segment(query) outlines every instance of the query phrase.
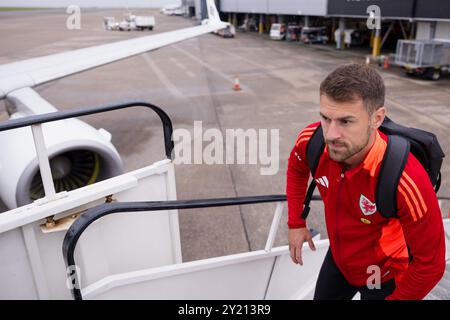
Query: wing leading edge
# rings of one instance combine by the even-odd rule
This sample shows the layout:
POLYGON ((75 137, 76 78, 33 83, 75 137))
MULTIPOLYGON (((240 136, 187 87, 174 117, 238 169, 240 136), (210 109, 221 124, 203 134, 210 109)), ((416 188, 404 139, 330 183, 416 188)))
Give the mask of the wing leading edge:
POLYGON ((35 58, 20 61, 3 65, 0 66, 0 99, 5 98, 10 92, 27 87, 33 87, 40 84, 100 66, 175 43, 215 31, 226 27, 227 23, 221 21, 213 0, 207 0, 209 17, 208 21, 203 25, 147 36, 66 52, 35 58))

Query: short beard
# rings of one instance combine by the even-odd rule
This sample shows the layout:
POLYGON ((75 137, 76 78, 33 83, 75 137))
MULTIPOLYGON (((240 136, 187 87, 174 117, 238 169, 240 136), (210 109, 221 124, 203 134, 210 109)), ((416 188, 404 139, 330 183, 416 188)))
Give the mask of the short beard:
POLYGON ((356 154, 362 151, 367 145, 370 139, 371 132, 371 128, 369 126, 366 137, 365 142, 359 145, 357 145, 350 149, 348 149, 342 153, 334 153, 330 147, 331 142, 327 141, 329 155, 331 159, 337 162, 344 162, 355 155, 356 154))

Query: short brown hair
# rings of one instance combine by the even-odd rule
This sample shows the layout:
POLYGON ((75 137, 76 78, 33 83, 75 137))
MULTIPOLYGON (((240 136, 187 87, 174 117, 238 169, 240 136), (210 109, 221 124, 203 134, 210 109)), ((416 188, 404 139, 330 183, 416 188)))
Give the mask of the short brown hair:
POLYGON ((340 102, 353 102, 357 100, 362 99, 364 105, 369 115, 384 105, 385 93, 385 87, 383 79, 376 70, 368 66, 361 64, 352 63, 339 66, 324 79, 320 86, 320 95, 324 94, 335 101, 340 102))

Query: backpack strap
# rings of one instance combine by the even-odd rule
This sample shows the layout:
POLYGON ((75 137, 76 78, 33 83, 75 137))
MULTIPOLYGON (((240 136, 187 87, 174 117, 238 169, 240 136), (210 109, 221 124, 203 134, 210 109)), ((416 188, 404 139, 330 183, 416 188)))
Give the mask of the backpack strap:
POLYGON ((314 179, 314 175, 317 168, 318 163, 323 152, 325 144, 324 145, 323 133, 321 125, 319 125, 313 134, 308 142, 306 149, 306 156, 309 167, 313 178, 309 185, 305 198, 304 203, 304 207, 301 216, 302 219, 306 219, 309 213, 310 209, 310 204, 316 184, 314 179))
POLYGON ((441 185, 441 183, 442 175, 440 171, 439 171, 435 187, 434 188, 436 195, 439 190, 441 185))
POLYGON ((388 135, 387 148, 384 155, 378 176, 378 179, 375 192, 375 200, 377 209, 383 217, 388 218, 397 217, 397 205, 396 207, 397 199, 397 190, 400 179, 407 161, 410 149, 410 145, 408 140, 398 135, 388 135))
POLYGON ((323 130, 320 124, 316 129, 308 142, 306 149, 306 156, 307 160, 312 176, 314 176, 319 161, 324 149, 325 143, 324 145, 323 130))

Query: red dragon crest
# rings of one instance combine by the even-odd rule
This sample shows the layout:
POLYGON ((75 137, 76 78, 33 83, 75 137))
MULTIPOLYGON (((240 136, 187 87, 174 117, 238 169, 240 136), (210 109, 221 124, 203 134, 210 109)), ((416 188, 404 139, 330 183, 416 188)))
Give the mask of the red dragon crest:
POLYGON ((377 209, 376 208, 376 204, 371 202, 370 200, 363 195, 361 194, 360 198, 359 203, 360 208, 364 215, 369 216, 367 215, 371 215, 375 213, 377 209))

